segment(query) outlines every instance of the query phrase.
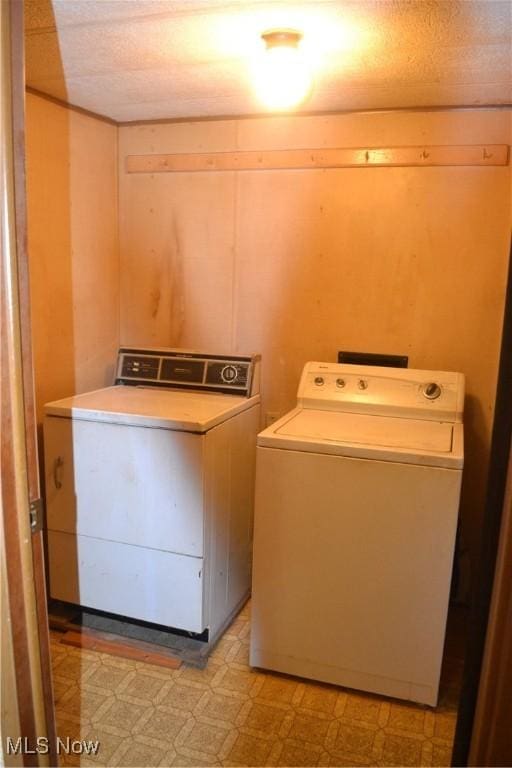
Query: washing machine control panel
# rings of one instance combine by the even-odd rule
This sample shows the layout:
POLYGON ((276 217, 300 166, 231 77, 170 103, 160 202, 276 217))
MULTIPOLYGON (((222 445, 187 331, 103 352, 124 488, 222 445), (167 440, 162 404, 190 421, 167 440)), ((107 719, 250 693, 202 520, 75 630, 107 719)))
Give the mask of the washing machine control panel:
POLYGON ((298 406, 329 410, 445 421, 461 421, 464 403, 464 376, 460 373, 360 365, 310 362, 306 364, 299 384, 298 406))
POLYGON ((229 356, 205 354, 197 352, 189 352, 176 349, 160 350, 122 348, 119 353, 116 384, 143 385, 222 392, 250 396, 259 392, 259 383, 257 374, 259 370, 259 356, 229 356))
POLYGON ((430 382, 423 387, 423 394, 426 398, 430 400, 434 400, 440 397, 442 393, 442 389, 441 389, 440 385, 435 382, 430 382))

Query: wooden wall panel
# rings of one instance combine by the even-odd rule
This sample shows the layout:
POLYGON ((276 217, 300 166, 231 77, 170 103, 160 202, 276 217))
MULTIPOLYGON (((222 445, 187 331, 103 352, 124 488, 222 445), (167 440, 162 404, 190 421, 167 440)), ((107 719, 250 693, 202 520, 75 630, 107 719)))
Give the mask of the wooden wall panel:
MULTIPOLYGON (((296 117, 283 116, 241 121, 237 123, 237 143, 225 150, 255 150, 298 149, 306 147, 352 147, 373 146, 382 147, 429 144, 442 145, 473 144, 499 144, 511 142, 511 113, 504 111, 438 110, 434 111, 402 111, 350 113, 338 116, 326 115, 322 116, 296 117)), ((222 151, 224 147, 206 145, 197 140, 186 144, 182 138, 179 149, 169 149, 170 133, 161 132, 161 141, 153 138, 154 151, 161 154, 170 151, 191 152, 208 151, 222 151)))
POLYGON ((121 281, 123 300, 122 313, 123 343, 143 345, 178 346, 189 348, 213 348, 220 352, 229 352, 233 345, 232 324, 232 271, 233 263, 235 182, 234 175, 228 173, 221 176, 193 175, 141 177, 138 184, 124 190, 120 219, 120 227, 123 255, 121 281))
POLYGON ((117 127, 75 112, 29 93, 27 99, 27 160, 28 236, 31 288, 34 364, 37 410, 40 421, 44 402, 110 384, 113 376, 116 351, 119 341, 119 267, 117 189, 117 127))
POLYGON ((206 123, 120 127, 121 297, 121 338, 123 343, 176 344, 235 352, 261 352, 263 356, 263 411, 282 413, 294 404, 300 370, 307 359, 335 360, 338 348, 410 355, 410 366, 464 371, 467 378, 466 446, 467 458, 463 504, 464 533, 471 550, 476 552, 485 480, 495 390, 510 229, 510 168, 383 168, 172 174, 126 174, 125 158, 129 155, 335 147, 510 143, 510 112, 468 112, 388 113, 298 118, 289 117, 206 123), (171 223, 186 244, 179 265, 168 257, 171 223), (148 296, 148 280, 157 285, 163 312, 153 313, 148 296))
MULTIPOLYGON (((141 175, 135 184, 120 183, 119 192, 120 209, 121 287, 121 342, 129 344, 171 346, 201 349, 209 348, 228 353, 233 347, 234 298, 232 278, 235 258, 235 230, 236 174, 210 175, 201 173, 178 175, 141 175)), ((206 134, 203 124, 146 125, 138 127, 136 134, 120 131, 119 141, 123 143, 119 158, 130 152, 131 141, 140 142, 152 152, 170 144, 178 151, 201 151, 206 145, 217 151, 224 151, 236 141, 237 124, 234 120, 209 124, 206 134)))

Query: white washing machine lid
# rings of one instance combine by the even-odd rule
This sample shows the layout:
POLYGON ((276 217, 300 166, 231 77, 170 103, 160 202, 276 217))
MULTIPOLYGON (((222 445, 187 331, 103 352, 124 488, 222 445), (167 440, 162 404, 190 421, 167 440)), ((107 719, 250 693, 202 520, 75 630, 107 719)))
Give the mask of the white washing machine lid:
POLYGON ((463 428, 461 423, 444 422, 322 410, 296 408, 258 435, 258 446, 339 455, 358 458, 454 468, 463 468, 463 428))
POLYGON ((45 404, 45 415, 93 421, 203 433, 235 415, 259 403, 259 395, 250 398, 218 393, 210 393, 172 389, 117 385, 45 404))

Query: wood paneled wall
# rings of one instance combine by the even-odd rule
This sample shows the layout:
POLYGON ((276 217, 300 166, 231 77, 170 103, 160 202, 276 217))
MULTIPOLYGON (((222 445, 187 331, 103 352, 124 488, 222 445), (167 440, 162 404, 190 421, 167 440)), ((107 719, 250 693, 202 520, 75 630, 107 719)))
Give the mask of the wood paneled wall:
POLYGON ((129 155, 309 149, 510 143, 511 112, 487 111, 384 113, 158 124, 118 128, 29 94, 27 98, 27 152, 29 241, 37 408, 40 419, 44 402, 111 383, 117 343, 185 347, 239 353, 255 351, 263 354, 263 413, 281 414, 293 405, 301 367, 309 359, 335 360, 338 349, 409 354, 410 366, 464 371, 467 378, 466 425, 466 467, 463 498, 464 535, 472 553, 477 548, 491 430, 510 231, 510 167, 405 167, 127 174, 124 159, 129 155), (115 164, 119 139, 119 180, 115 164))
POLYGON ((312 148, 510 143, 510 114, 502 111, 448 111, 277 118, 131 126, 119 128, 119 183, 121 270, 121 342, 128 344, 176 346, 237 353, 260 352, 263 357, 263 411, 280 414, 293 406, 300 372, 307 359, 335 360, 338 349, 407 354, 412 367, 463 371, 467 378, 466 425, 466 466, 463 500, 464 534, 471 551, 477 548, 493 411, 510 231, 510 167, 411 167, 128 174, 124 168, 127 155, 312 148))
POLYGON ((39 421, 45 402, 112 383, 116 353, 119 342, 119 271, 117 185, 117 127, 71 110, 28 93, 26 106, 28 229, 36 400, 39 421))

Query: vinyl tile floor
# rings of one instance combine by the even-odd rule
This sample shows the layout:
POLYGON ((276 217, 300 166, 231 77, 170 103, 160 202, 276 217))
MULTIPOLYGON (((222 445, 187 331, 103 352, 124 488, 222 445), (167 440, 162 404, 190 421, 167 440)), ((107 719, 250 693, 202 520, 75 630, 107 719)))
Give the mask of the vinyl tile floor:
POLYGON ((435 709, 249 668, 250 605, 246 606, 227 630, 202 670, 183 665, 175 670, 63 645, 58 632, 51 632, 51 639, 58 736, 62 739, 100 741, 97 755, 60 754, 61 765, 108 766, 449 766, 456 716, 462 666, 460 646, 449 634, 439 704, 435 709))

